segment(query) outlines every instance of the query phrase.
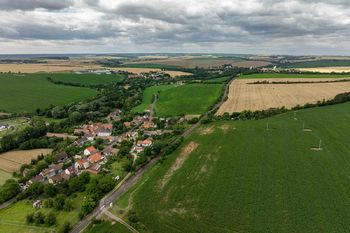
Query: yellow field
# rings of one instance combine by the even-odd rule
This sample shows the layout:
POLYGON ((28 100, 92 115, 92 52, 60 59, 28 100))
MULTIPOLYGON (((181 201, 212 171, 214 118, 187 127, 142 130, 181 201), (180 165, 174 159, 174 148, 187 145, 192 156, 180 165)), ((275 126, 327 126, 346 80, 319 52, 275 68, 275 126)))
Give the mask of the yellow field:
MULTIPOLYGON (((297 105, 303 105, 306 103, 315 103, 318 101, 332 99, 338 94, 346 92, 350 92, 350 82, 320 83, 296 84, 247 84, 252 82, 265 80, 272 81, 278 81, 278 79, 237 79, 232 82, 229 89, 228 99, 218 110, 217 114, 220 115, 226 112, 232 113, 235 112, 240 112, 246 110, 265 110, 263 109, 282 107, 291 108, 297 105)), ((315 81, 318 79, 283 79, 283 81, 315 81)), ((328 79, 320 79, 324 81, 328 79)))
POLYGON ((30 163, 32 159, 36 159, 39 155, 44 154, 42 155, 47 155, 52 153, 52 149, 32 149, 34 150, 13 151, 8 152, 1 154, 0 155, 0 169, 5 171, 7 172, 11 172, 18 171, 21 165, 24 164, 30 163))
POLYGON ((137 74, 151 72, 151 71, 156 72, 161 71, 168 74, 173 77, 175 77, 185 75, 192 75, 189 73, 178 71, 170 71, 153 68, 134 68, 124 67, 120 67, 118 68, 110 68, 113 70, 118 70, 125 71, 137 74))
POLYGON ((327 73, 336 72, 334 73, 350 72, 350 67, 348 66, 344 66, 346 67, 325 67, 309 68, 299 68, 298 70, 303 71, 314 72, 327 73))

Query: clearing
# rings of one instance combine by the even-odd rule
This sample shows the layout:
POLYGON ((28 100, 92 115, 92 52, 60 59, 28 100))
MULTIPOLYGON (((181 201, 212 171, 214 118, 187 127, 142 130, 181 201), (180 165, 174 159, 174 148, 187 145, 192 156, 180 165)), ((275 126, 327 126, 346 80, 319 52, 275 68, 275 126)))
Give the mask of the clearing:
POLYGON ((48 108, 50 105, 59 106, 91 98, 97 94, 96 90, 82 87, 74 87, 63 85, 56 85, 46 80, 46 76, 38 74, 24 74, 20 75, 12 74, 0 74, 0 109, 9 112, 21 113, 22 112, 33 112, 38 108, 48 108))
POLYGON ((283 107, 290 108, 308 103, 317 103, 317 101, 328 100, 333 98, 338 94, 348 92, 350 91, 350 82, 318 83, 283 84, 250 84, 254 82, 267 80, 271 82, 276 81, 319 81, 330 80, 328 79, 317 79, 319 78, 307 79, 303 78, 297 80, 293 79, 280 79, 236 79, 230 84, 228 98, 218 110, 217 114, 221 115, 226 112, 230 113, 239 112, 246 110, 256 111, 257 110, 266 110, 264 109, 283 107))
POLYGON ((169 116, 190 115, 197 115, 202 114, 209 110, 212 105, 218 100, 223 90, 224 85, 220 84, 190 84, 186 85, 183 85, 176 87, 160 92, 158 100, 156 106, 156 115, 162 117, 169 116))
POLYGON ((214 126, 214 133, 201 136, 202 128, 197 129, 192 135, 183 142, 183 146, 178 149, 161 164, 152 168, 133 190, 131 209, 136 212, 140 225, 144 225, 146 230, 138 229, 142 232, 249 232, 253 233, 270 232, 350 232, 348 221, 350 214, 350 147, 348 140, 350 129, 350 103, 303 110, 296 112, 297 121, 293 112, 269 118, 270 130, 266 130, 267 120, 216 122, 202 127, 214 126), (169 179, 161 191, 159 185, 182 152, 191 141, 199 145, 169 179), (323 151, 313 151, 309 149, 317 146, 321 138, 323 151), (313 131, 307 132, 302 131, 303 121, 313 131))
POLYGON ((5 171, 7 172, 11 172, 18 171, 21 165, 30 163, 32 159, 36 159, 40 154, 46 155, 51 154, 52 150, 53 149, 34 149, 32 150, 12 151, 0 154, 0 169, 5 171))

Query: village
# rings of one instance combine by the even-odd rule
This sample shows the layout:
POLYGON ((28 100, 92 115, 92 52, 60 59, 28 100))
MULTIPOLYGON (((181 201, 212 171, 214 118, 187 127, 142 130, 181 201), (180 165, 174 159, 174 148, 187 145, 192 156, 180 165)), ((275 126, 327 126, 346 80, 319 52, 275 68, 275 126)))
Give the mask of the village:
MULTIPOLYGON (((114 135, 113 126, 112 122, 117 122, 121 121, 123 113, 118 109, 108 115, 107 119, 109 123, 96 122, 82 125, 74 129, 74 136, 67 133, 56 134, 58 133, 47 133, 46 137, 54 137, 61 138, 65 140, 69 139, 74 139, 73 146, 79 148, 79 152, 75 156, 71 157, 63 150, 55 155, 55 162, 51 164, 46 168, 23 184, 21 186, 24 191, 31 185, 35 183, 53 184, 54 185, 68 180, 74 176, 78 176, 84 172, 96 175, 103 171, 108 172, 104 167, 110 158, 118 156, 119 149, 118 148, 121 143, 126 142, 132 144, 129 154, 134 164, 141 154, 149 147, 153 146, 154 137, 166 134, 172 134, 174 130, 164 129, 157 129, 157 125, 154 122, 155 119, 148 110, 141 116, 134 116, 132 120, 123 122, 123 127, 127 130, 119 135, 114 135), (94 146, 97 141, 99 146, 94 146)), ((28 169, 24 169, 23 176, 27 175, 28 169)), ((167 122, 167 119, 162 118, 161 121, 167 122)), ((113 178, 119 180, 119 176, 113 178)))

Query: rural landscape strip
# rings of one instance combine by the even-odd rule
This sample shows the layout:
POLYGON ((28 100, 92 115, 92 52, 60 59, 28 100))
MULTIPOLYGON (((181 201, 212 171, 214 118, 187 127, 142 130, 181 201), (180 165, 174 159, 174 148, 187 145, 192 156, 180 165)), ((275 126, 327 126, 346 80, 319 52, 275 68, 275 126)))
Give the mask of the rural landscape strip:
MULTIPOLYGON (((108 194, 105 199, 101 200, 98 207, 77 224, 74 227, 71 231, 71 233, 80 233, 90 225, 92 221, 92 219, 100 215, 103 211, 105 207, 113 203, 124 194, 131 188, 138 183, 146 172, 150 169, 160 160, 162 155, 161 154, 151 160, 144 166, 137 171, 133 176, 129 178, 117 189, 108 194)), ((182 133, 181 137, 186 137, 190 135, 197 127, 201 125, 201 119, 206 116, 215 112, 220 107, 227 97, 229 91, 229 87, 234 78, 225 85, 224 93, 221 98, 219 102, 212 107, 208 112, 204 114, 198 122, 194 124, 188 129, 182 133)), ((177 140, 168 146, 169 147, 177 142, 177 140)))

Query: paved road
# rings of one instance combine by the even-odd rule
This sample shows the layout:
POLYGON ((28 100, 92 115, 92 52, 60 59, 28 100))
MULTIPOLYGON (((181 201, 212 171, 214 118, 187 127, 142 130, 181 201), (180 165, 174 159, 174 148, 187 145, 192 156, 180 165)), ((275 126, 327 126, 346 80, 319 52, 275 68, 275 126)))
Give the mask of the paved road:
MULTIPOLYGON (((113 203, 132 187, 141 179, 145 172, 146 172, 152 167, 160 160, 161 156, 157 156, 159 157, 154 158, 147 164, 141 168, 131 177, 126 180, 119 188, 115 189, 111 192, 104 198, 100 201, 99 206, 76 225, 71 231, 71 233, 79 233, 83 231, 86 227, 90 225, 92 218, 96 217, 102 213, 106 207, 113 203)), ((228 94, 229 86, 233 79, 226 85, 223 95, 221 99, 212 109, 202 116, 203 117, 215 112, 221 105, 225 100, 228 94)), ((194 124, 188 129, 182 133, 181 137, 186 137, 192 133, 201 123, 200 119, 196 124, 194 124)), ((175 141, 173 144, 177 142, 175 141)))

